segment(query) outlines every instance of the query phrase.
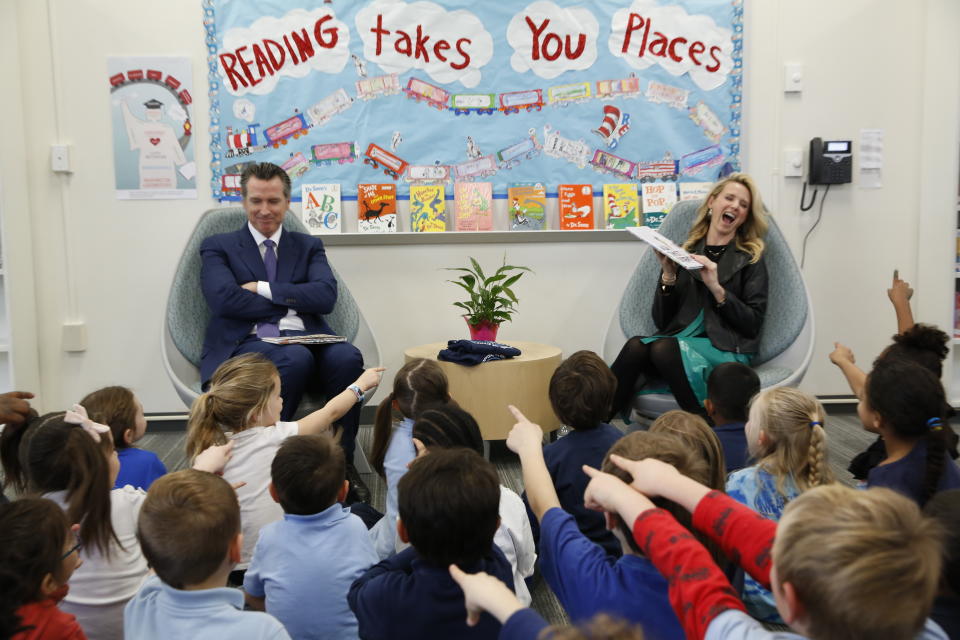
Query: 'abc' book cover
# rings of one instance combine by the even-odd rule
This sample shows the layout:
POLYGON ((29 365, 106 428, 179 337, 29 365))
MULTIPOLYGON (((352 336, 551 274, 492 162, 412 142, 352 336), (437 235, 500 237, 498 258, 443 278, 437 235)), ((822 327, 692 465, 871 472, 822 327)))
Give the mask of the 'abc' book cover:
POLYGON ((512 230, 540 230, 545 228, 546 190, 542 183, 514 183, 508 189, 508 211, 512 230))
POLYGON ((592 185, 586 184, 567 184, 558 186, 559 226, 561 230, 572 230, 595 229, 595 223, 593 193, 592 185))
POLYGON ((397 232, 396 184, 357 184, 358 194, 358 230, 362 233, 374 233, 397 232))
POLYGON ((604 201, 604 213, 605 225, 607 229, 624 229, 630 227, 640 226, 639 217, 639 201, 637 189, 637 185, 633 183, 625 183, 623 184, 607 184, 603 185, 604 201))
POLYGON ((412 232, 442 232, 446 230, 447 220, 445 197, 445 187, 441 185, 412 185, 410 189, 410 227, 412 232))
POLYGON ((456 222, 455 231, 493 231, 492 195, 492 182, 456 182, 455 186, 456 222))
POLYGON ((341 232, 341 199, 340 184, 330 183, 328 184, 304 184, 301 188, 302 203, 301 214, 301 219, 311 235, 335 234, 341 232))

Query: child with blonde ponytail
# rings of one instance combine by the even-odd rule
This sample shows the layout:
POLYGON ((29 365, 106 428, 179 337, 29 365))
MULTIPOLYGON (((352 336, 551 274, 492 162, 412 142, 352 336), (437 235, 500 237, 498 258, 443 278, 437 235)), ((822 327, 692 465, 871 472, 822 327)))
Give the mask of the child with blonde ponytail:
MULTIPOLYGON (((200 395, 191 407, 186 445, 187 455, 192 458, 212 445, 233 443, 232 456, 223 471, 223 477, 233 485, 243 484, 237 488, 243 538, 241 558, 235 569, 242 572, 248 567, 260 530, 265 525, 283 518, 283 508, 271 498, 269 490, 271 463, 282 442, 291 435, 334 434, 334 424, 370 391, 379 385, 383 367, 368 369, 349 387, 328 401, 325 406, 295 422, 280 422, 282 402, 279 376, 275 364, 258 353, 249 353, 226 360, 214 373, 207 392, 200 395)), ((238 573, 231 580, 243 580, 238 573)))
MULTIPOLYGON (((824 427, 826 414, 820 402, 812 395, 790 387, 779 387, 760 392, 752 402, 745 430, 749 453, 755 465, 730 473, 726 486, 728 495, 769 519, 779 521, 787 504, 807 489, 834 482, 834 477, 827 460, 827 441, 824 427)), ((766 622, 780 622, 772 594, 747 575, 742 596, 750 614, 766 622)))

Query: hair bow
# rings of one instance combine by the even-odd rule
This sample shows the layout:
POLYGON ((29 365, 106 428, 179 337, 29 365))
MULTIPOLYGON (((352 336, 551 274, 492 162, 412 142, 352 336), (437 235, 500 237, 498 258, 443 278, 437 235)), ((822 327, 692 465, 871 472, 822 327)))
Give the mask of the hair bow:
POLYGON ((812 428, 816 426, 820 426, 823 427, 823 423, 820 421, 811 421, 808 425, 812 428))
POLYGON ((94 422, 89 418, 86 410, 81 404, 74 404, 71 410, 67 410, 64 417, 65 423, 80 425, 91 437, 97 443, 101 442, 101 434, 109 432, 110 428, 108 426, 94 422))
POLYGON ((941 418, 937 417, 933 417, 926 421, 926 426, 930 428, 933 432, 942 429, 943 422, 941 418))

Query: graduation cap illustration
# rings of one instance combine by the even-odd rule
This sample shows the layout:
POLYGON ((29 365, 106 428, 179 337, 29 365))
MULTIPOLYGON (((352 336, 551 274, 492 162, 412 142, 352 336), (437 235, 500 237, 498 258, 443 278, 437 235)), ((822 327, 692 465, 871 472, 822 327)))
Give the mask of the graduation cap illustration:
POLYGON ((163 107, 163 103, 156 99, 151 99, 143 104, 148 109, 159 109, 163 107))

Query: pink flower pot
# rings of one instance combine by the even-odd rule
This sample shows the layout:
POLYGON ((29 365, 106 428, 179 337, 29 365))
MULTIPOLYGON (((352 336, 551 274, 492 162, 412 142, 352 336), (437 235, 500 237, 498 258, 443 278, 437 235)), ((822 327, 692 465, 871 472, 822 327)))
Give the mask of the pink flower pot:
POLYGON ((466 316, 464 316, 470 330, 470 335, 472 340, 494 341, 496 340, 499 324, 491 323, 487 321, 482 321, 476 325, 470 323, 466 316))

